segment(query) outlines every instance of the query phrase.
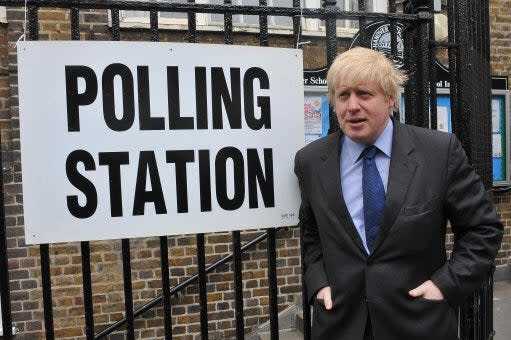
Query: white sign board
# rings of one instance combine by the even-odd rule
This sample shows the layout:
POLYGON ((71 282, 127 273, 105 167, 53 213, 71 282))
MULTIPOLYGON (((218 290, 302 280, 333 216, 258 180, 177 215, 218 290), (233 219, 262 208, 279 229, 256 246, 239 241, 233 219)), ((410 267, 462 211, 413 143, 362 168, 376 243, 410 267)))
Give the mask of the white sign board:
POLYGON ((20 126, 25 232, 28 244, 126 238, 262 228, 297 224, 299 192, 293 170, 294 153, 304 145, 302 54, 300 50, 240 46, 136 42, 22 42, 18 43, 20 126))

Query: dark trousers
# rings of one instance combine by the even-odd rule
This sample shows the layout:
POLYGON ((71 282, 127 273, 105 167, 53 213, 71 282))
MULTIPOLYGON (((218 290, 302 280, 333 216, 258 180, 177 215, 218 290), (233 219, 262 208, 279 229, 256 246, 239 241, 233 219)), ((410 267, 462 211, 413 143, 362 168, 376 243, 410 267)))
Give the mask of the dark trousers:
POLYGON ((373 335, 371 322, 369 317, 368 317, 363 340, 374 340, 374 336, 373 335))

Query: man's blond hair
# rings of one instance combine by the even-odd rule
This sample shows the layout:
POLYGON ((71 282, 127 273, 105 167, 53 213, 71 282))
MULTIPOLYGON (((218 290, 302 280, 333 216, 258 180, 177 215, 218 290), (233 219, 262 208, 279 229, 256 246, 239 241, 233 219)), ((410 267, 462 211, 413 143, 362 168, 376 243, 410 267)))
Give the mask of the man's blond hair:
MULTIPOLYGON (((327 75, 328 95, 329 101, 332 107, 335 107, 335 87, 340 82, 353 86, 371 83, 377 85, 382 91, 386 97, 390 97, 397 98, 397 94, 399 87, 403 85, 408 78, 404 72, 396 68, 393 63, 382 54, 371 49, 360 47, 356 47, 338 55, 335 59, 330 68, 327 75)), ((397 99, 395 103, 397 108, 397 99)))

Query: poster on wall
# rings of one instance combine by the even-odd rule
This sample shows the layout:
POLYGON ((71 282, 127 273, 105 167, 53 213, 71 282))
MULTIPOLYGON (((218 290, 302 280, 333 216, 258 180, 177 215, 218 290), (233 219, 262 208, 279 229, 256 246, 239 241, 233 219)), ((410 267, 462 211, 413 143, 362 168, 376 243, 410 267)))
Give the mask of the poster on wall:
POLYGON ((506 93, 497 94, 493 94, 491 103, 492 113, 492 154, 493 176, 493 181, 498 183, 507 181, 507 164, 508 162, 506 150, 507 133, 506 118, 506 102, 507 90, 506 93))
POLYGON ((328 101, 325 95, 321 95, 320 93, 315 94, 307 93, 304 98, 304 109, 305 131, 305 142, 308 143, 327 135, 328 134, 329 120, 329 108, 328 101))
POLYGON ((142 237, 273 227, 296 224, 300 196, 293 168, 294 155, 304 144, 304 116, 292 112, 301 112, 304 101, 302 51, 293 49, 197 44, 130 42, 63 42, 32 41, 18 43, 20 135, 26 242, 30 244, 142 237))
POLYGON ((326 78, 327 72, 327 66, 314 69, 307 69, 303 71, 303 83, 305 88, 304 105, 305 133, 305 142, 308 143, 325 136, 328 134, 329 126, 329 108, 327 82, 326 78))

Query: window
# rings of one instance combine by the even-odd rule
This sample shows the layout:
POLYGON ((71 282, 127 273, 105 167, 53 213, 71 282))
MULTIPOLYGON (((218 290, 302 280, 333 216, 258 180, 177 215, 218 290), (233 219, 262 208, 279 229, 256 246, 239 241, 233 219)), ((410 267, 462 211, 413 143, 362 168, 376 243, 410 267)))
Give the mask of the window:
MULTIPOLYGON (((132 27, 147 27, 149 24, 150 13, 146 11, 121 11, 120 18, 121 24, 132 27)), ((165 12, 159 12, 159 23, 162 27, 169 28, 186 28, 187 23, 187 13, 165 12)), ((197 13, 196 20, 198 26, 207 26, 214 29, 217 25, 219 29, 223 29, 224 17, 222 14, 207 14, 197 13)), ((251 27, 258 28, 260 18, 256 15, 233 15, 233 23, 235 27, 251 27)), ((268 27, 277 28, 291 29, 293 20, 289 17, 268 16, 268 27)), ((292 7, 293 0, 267 0, 267 6, 292 7)), ((259 6, 259 0, 232 0, 232 5, 259 6)), ((224 4, 224 0, 196 0, 196 3, 224 4)), ((172 0, 173 3, 187 3, 187 0, 172 0)))
MULTIPOLYGON (((132 27, 147 27, 149 24, 149 12, 143 11, 121 11, 121 25, 132 27)), ((162 28, 186 28, 187 24, 187 13, 159 12, 159 23, 162 28)), ((205 14, 197 13, 196 17, 197 25, 199 29, 218 30, 223 30, 224 16, 221 14, 205 14)), ((233 15, 233 24, 235 30, 258 31, 259 19, 258 15, 233 15)), ((292 17, 268 16, 268 23, 270 31, 282 31, 281 33, 292 33, 292 17)), ((314 34, 316 32, 325 31, 325 22, 318 19, 307 19, 302 20, 302 28, 304 33, 314 34)), ((346 33, 353 35, 358 28, 358 20, 352 20, 345 19, 337 21, 337 27, 341 34, 346 33)), ((387 1, 367 0, 366 11, 371 12, 387 12, 387 1)), ((337 0, 337 6, 344 11, 358 11, 358 0, 337 0)), ((293 0, 267 0, 267 6, 288 7, 292 7, 293 0)), ((320 8, 322 5, 321 0, 302 0, 302 5, 308 8, 320 8)), ((260 0, 232 0, 232 5, 238 5, 257 6, 260 0)), ((196 0, 197 3, 223 4, 224 0, 196 0)), ((172 0, 172 2, 179 3, 186 3, 188 0, 172 0)))
MULTIPOLYGON (((139 26, 144 27, 149 24, 150 12, 146 11, 133 11, 122 10, 120 13, 120 23, 136 27, 139 26)), ((158 12, 159 19, 159 23, 163 25, 167 24, 180 25, 187 25, 187 13, 158 12)), ((187 3, 187 0, 173 0, 173 3, 187 3)))
MULTIPOLYGON (((233 24, 239 26, 251 26, 258 27, 259 23, 259 17, 255 15, 233 15, 233 24)), ((292 19, 289 17, 284 17, 268 16, 268 24, 270 27, 287 28, 292 28, 292 19)), ((293 0, 267 0, 267 6, 272 7, 293 7, 293 0)), ((206 24, 210 24, 223 25, 224 21, 224 16, 221 14, 211 14, 209 20, 206 24)), ((233 0, 232 3, 234 5, 259 6, 259 0, 233 0)), ((210 3, 217 4, 223 4, 223 0, 210 0, 210 3)))
MULTIPOLYGON (((6 11, 6 7, 4 6, 0 6, 0 22, 3 23, 7 23, 6 11)), ((1 313, 0 315, 1 317, 1 313)))
MULTIPOLYGON (((387 12, 387 1, 368 0, 366 3, 366 12, 387 12)), ((337 0, 337 6, 343 11, 359 11, 358 0, 337 0)), ((358 20, 344 19, 338 19, 336 25, 338 29, 354 29, 358 30, 359 25, 358 20)), ((308 30, 313 31, 325 31, 325 23, 323 20, 319 21, 320 20, 309 19, 308 30)), ((307 6, 312 8, 320 6, 320 0, 308 0, 311 4, 307 6)))

